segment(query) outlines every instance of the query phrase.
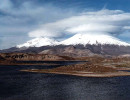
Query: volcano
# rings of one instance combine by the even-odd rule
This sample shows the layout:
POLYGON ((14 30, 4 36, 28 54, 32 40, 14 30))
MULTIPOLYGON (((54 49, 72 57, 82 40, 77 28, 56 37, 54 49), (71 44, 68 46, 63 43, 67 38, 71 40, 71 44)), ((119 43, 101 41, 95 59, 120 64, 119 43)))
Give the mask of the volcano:
POLYGON ((49 46, 64 45, 84 45, 84 46, 89 44, 92 45, 111 45, 126 46, 130 46, 130 44, 127 43, 120 40, 119 39, 109 35, 99 34, 77 34, 65 40, 59 42, 59 41, 52 39, 44 37, 36 38, 26 42, 26 43, 19 45, 17 45, 18 48, 25 47, 34 47, 49 46))
POLYGON ((97 44, 106 45, 113 45, 126 46, 130 46, 130 44, 129 44, 118 39, 112 36, 108 35, 100 34, 101 35, 97 34, 96 35, 94 34, 77 34, 73 36, 72 37, 61 42, 61 44, 66 45, 76 45, 80 44, 85 45, 89 44, 92 45, 99 45, 97 44))
POLYGON ((60 42, 54 39, 52 39, 44 37, 36 38, 26 42, 27 43, 22 44, 12 48, 4 50, 1 50, 0 52, 4 53, 13 52, 30 53, 44 54, 48 54, 64 56, 69 56, 76 57, 80 56, 81 57, 85 56, 102 55, 118 56, 123 55, 130 54, 130 44, 122 41, 121 40, 110 35, 104 34, 77 34, 73 36, 60 42))

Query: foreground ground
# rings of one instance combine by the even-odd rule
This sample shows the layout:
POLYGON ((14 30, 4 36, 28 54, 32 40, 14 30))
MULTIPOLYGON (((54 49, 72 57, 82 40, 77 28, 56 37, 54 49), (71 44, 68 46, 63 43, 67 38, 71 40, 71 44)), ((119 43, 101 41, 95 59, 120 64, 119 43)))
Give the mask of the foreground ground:
POLYGON ((112 58, 96 57, 86 57, 82 58, 77 58, 81 60, 85 60, 89 61, 84 64, 80 64, 64 66, 59 67, 51 69, 38 69, 20 70, 22 71, 33 72, 44 73, 48 73, 61 74, 72 75, 88 77, 108 77, 125 76, 130 76, 130 58, 116 58, 118 57, 112 58))
POLYGON ((0 54, 0 65, 54 65, 50 63, 31 63, 18 62, 21 61, 87 61, 86 63, 82 64, 71 65, 65 66, 61 66, 56 68, 50 69, 38 69, 20 70, 23 71, 31 72, 46 73, 65 74, 70 75, 82 76, 91 77, 106 77, 123 76, 130 76, 130 57, 106 57, 100 56, 84 57, 75 58, 66 56, 51 55, 43 54, 36 54, 18 53, 3 53, 5 54, 0 54))

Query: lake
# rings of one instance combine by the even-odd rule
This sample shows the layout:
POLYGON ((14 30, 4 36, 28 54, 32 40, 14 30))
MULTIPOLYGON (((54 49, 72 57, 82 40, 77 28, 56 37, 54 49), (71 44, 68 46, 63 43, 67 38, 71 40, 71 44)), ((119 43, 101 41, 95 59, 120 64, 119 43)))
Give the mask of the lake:
POLYGON ((130 100, 130 76, 121 77, 105 78, 92 78, 73 76, 67 75, 49 74, 37 73, 21 72, 18 70, 25 69, 42 69, 53 68, 57 67, 61 65, 67 65, 71 64, 80 63, 81 62, 74 62, 70 61, 72 62, 43 62, 46 63, 50 63, 61 64, 59 65, 30 65, 22 66, 24 65, 12 66, 0 66, 0 100, 130 100))

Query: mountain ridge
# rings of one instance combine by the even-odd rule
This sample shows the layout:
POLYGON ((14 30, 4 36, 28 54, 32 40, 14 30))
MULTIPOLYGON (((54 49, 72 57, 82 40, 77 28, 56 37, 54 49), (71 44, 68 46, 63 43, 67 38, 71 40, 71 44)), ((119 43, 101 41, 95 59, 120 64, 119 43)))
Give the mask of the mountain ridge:
POLYGON ((30 47, 35 47, 48 46, 63 45, 79 45, 77 44, 86 45, 88 44, 93 45, 93 44, 96 45, 100 44, 103 45, 108 44, 113 45, 126 46, 130 46, 130 44, 129 44, 118 39, 112 36, 108 35, 100 34, 101 35, 97 34, 77 34, 65 40, 61 41, 60 42, 51 38, 43 37, 37 38, 30 40, 23 44, 15 46, 18 48, 27 47, 27 48, 30 47))
POLYGON ((108 35, 91 35, 81 34, 77 34, 63 41, 59 42, 53 39, 46 38, 44 37, 38 38, 28 41, 25 43, 21 45, 19 45, 15 47, 3 50, 0 50, 0 53, 11 53, 9 52, 15 53, 13 52, 22 53, 29 53, 44 54, 48 54, 64 56, 79 57, 92 56, 97 55, 108 56, 112 56, 129 55, 130 53, 130 44, 123 42, 116 38, 108 35), (93 41, 90 41, 91 40, 93 41))

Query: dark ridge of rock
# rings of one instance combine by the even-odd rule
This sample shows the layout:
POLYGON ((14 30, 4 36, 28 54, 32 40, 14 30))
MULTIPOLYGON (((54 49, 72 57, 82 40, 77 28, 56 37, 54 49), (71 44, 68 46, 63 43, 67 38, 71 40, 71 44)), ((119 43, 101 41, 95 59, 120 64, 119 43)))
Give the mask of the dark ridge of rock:
POLYGON ((0 53, 1 57, 6 59, 7 60, 11 60, 12 59, 18 61, 43 61, 52 60, 54 61, 57 60, 55 61, 60 60, 76 60, 74 58, 65 56, 50 55, 46 54, 36 54, 22 53, 1 53, 1 55, 0 53))
POLYGON ((62 48, 58 48, 52 49, 44 50, 41 52, 39 53, 42 54, 53 54, 66 56, 77 57, 84 57, 88 56, 92 56, 96 55, 89 50, 87 49, 79 49, 73 46, 67 46, 69 47, 62 48))
POLYGON ((1 55, 0 57, 0 61, 4 61, 5 60, 1 55))
POLYGON ((111 56, 118 56, 128 54, 130 54, 130 46, 126 46, 110 45, 99 45, 101 44, 94 45, 86 44, 88 45, 83 46, 85 45, 65 45, 49 46, 36 47, 22 48, 16 48, 16 47, 4 50, 1 50, 0 52, 3 53, 26 53, 43 54, 41 53, 46 54, 60 55, 63 56, 61 55, 65 56, 63 55, 67 56, 76 57, 79 55, 81 57, 88 56, 92 56, 96 54, 96 55, 111 56))
POLYGON ((0 54, 0 64, 10 64, 15 62, 16 60, 12 58, 7 59, 0 54))

